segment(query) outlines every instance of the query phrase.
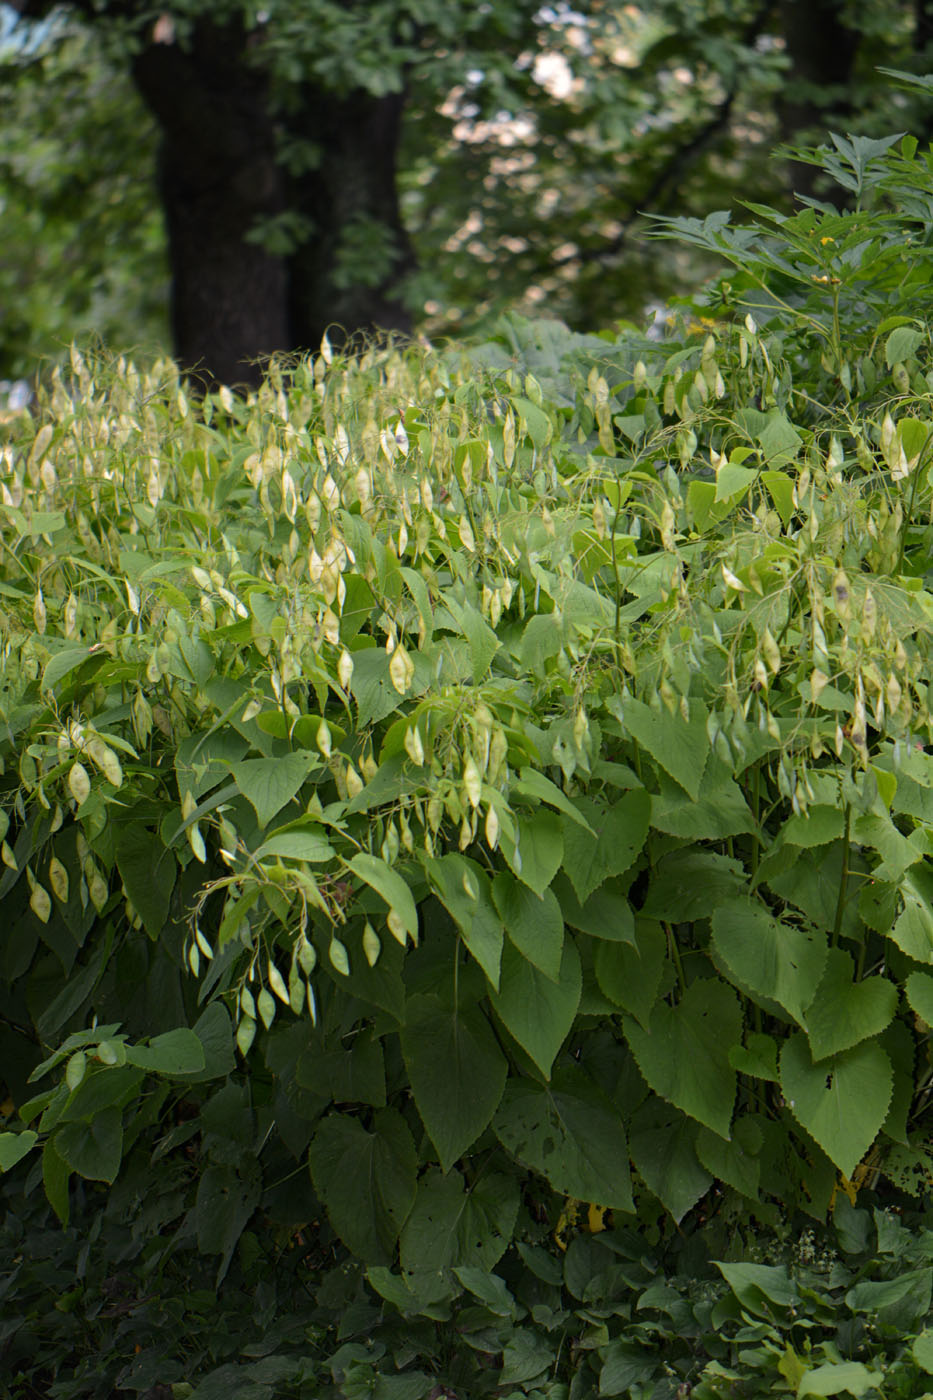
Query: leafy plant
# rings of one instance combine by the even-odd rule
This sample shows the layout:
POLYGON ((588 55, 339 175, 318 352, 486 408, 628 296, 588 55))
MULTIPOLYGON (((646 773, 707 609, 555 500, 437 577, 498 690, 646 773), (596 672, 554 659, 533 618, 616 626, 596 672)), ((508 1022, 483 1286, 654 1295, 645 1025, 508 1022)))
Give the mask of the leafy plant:
MULTIPOLYGON (((350 1312, 329 1364, 343 1395, 376 1388, 560 1391, 670 1395, 699 1375, 693 1325, 720 1333, 733 1313, 673 1310, 686 1349, 666 1353, 623 1292, 652 1285, 644 1250, 702 1222, 716 1240, 755 1367, 806 1394, 869 1393, 882 1369, 848 1337, 805 1350, 794 1282, 734 1258, 750 1221, 774 1231, 878 1187, 881 1205, 930 1192, 929 1077, 933 935, 930 876, 930 506, 928 325, 908 298, 931 169, 911 142, 848 149, 883 212, 812 207, 759 244, 719 222, 691 233, 729 249, 741 272, 687 312, 680 337, 596 339, 514 319, 478 350, 373 349, 354 360, 321 353, 275 372, 247 401, 222 390, 194 404, 172 368, 73 358, 71 379, 56 374, 36 415, 11 419, 2 463, 3 720, 4 1073, 20 1123, 0 1135, 3 1165, 39 1185, 66 1226, 74 1198, 160 1163, 180 1170, 167 1219, 227 1276, 269 1212, 334 1252, 333 1306, 350 1312), (417 1341, 368 1346, 375 1309, 414 1328, 417 1341), (452 1322, 476 1363, 444 1347, 452 1322)), ((926 1318, 927 1263, 901 1252, 912 1302, 898 1335, 926 1318)), ((712 1350, 705 1394, 729 1394, 731 1352, 712 1350)), ((916 1380, 922 1343, 896 1374, 916 1380)))

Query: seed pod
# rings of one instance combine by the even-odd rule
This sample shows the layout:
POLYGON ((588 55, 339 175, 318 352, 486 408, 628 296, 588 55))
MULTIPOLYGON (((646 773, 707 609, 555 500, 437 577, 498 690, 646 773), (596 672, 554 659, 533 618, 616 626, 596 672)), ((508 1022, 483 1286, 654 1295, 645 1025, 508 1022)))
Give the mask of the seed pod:
POLYGON ((374 967, 380 955, 381 949, 381 941, 371 924, 367 921, 363 932, 362 943, 364 954, 370 968, 374 967))

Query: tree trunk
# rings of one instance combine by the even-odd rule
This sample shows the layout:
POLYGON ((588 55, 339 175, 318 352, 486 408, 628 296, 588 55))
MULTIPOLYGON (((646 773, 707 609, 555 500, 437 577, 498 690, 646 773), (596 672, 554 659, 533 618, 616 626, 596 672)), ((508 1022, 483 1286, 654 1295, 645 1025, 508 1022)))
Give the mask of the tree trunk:
POLYGON ((187 369, 200 369, 209 382, 256 383, 262 373, 257 360, 290 347, 286 263, 248 238, 259 220, 277 217, 287 208, 284 179, 276 160, 275 137, 265 78, 248 60, 248 39, 240 27, 196 23, 184 49, 174 42, 170 28, 161 42, 152 42, 133 59, 133 78, 161 126, 160 192, 165 214, 172 277, 171 316, 176 355, 187 369))
POLYGON ((404 94, 376 97, 361 90, 339 98, 305 89, 293 129, 320 149, 319 165, 292 185, 291 205, 307 219, 312 233, 291 257, 290 310, 293 344, 316 350, 325 329, 336 343, 357 331, 411 330, 411 318, 402 298, 401 279, 414 267, 414 255, 400 216, 397 187, 397 167, 404 94))
MULTIPOLYGON (((845 25, 839 0, 782 0, 781 21, 790 67, 783 93, 777 104, 782 140, 792 144, 820 143, 827 138, 828 130, 843 127, 851 110, 851 82, 860 36, 845 25)), ((815 167, 793 162, 790 169, 792 186, 795 192, 812 195, 820 174, 815 167)))
POLYGON ((327 327, 336 343, 357 331, 410 330, 411 321, 399 295, 399 280, 414 261, 401 221, 396 184, 397 156, 404 99, 400 94, 376 98, 361 90, 339 99, 313 89, 303 89, 298 106, 286 115, 274 112, 261 63, 250 62, 252 38, 239 27, 196 23, 182 47, 161 20, 151 41, 133 61, 134 80, 161 126, 160 191, 165 213, 172 278, 171 318, 176 355, 187 369, 199 370, 208 383, 258 383, 262 360, 277 351, 316 349, 327 327), (277 128, 316 146, 320 159, 312 171, 290 179, 277 159, 277 128), (298 243, 276 257, 256 241, 257 224, 298 213, 303 223, 284 228, 298 243))

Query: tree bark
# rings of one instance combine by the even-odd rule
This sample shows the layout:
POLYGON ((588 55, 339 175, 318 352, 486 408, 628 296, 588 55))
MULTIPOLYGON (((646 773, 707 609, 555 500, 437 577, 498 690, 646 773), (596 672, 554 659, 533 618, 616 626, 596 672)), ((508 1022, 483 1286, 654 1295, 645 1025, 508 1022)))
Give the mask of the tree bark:
POLYGON ((165 215, 172 278, 171 319, 176 354, 186 369, 201 370, 209 382, 256 383, 261 375, 261 358, 291 347, 287 303, 288 271, 285 262, 248 238, 259 220, 281 214, 287 208, 284 178, 278 163, 266 79, 249 61, 247 35, 237 26, 220 27, 198 22, 184 48, 172 40, 149 43, 133 60, 133 78, 161 127, 160 193, 165 215))
POLYGON ((257 384, 264 360, 274 353, 317 349, 326 328, 336 343, 358 331, 412 329, 399 292, 399 280, 415 261, 400 217, 396 179, 403 96, 374 97, 360 90, 340 99, 307 87, 288 114, 276 113, 261 62, 252 62, 254 38, 239 27, 197 22, 182 47, 166 29, 166 42, 150 42, 133 60, 133 78, 161 128, 160 193, 165 215, 172 275, 171 320, 176 355, 186 368, 197 371, 207 383, 257 384), (287 253, 276 256, 256 241, 257 225, 287 214, 299 214, 309 230, 287 253), (321 154, 316 169, 290 179, 277 157, 278 135, 286 129, 289 136, 313 142, 321 154), (354 264, 346 260, 356 234, 362 243, 354 264))
POLYGON ((340 99, 305 88, 297 115, 290 124, 295 133, 315 142, 320 151, 320 163, 290 189, 290 204, 307 219, 313 232, 291 257, 289 303, 293 344, 316 349, 325 330, 336 343, 357 331, 410 331, 412 323, 401 294, 401 280, 415 265, 414 253, 401 219, 397 186, 398 155, 405 98, 401 93, 377 97, 359 89, 340 99))

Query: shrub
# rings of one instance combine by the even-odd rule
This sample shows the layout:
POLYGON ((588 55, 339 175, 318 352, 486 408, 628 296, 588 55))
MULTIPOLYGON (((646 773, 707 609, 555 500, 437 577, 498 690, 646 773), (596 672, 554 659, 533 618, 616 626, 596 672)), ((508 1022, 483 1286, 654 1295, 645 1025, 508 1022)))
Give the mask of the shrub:
MULTIPOLYGON (((560 1390, 551 1336, 568 1325, 561 1281, 587 1313, 573 1350, 574 1393, 672 1395, 697 1368, 690 1347, 653 1391, 663 1337, 635 1341, 621 1290, 649 1285, 639 1260, 693 1212, 733 1254, 749 1221, 774 1229, 878 1185, 922 1197, 933 1175, 926 1107, 933 998, 933 887, 930 875, 930 522, 929 335, 915 263, 929 232, 930 165, 913 144, 851 140, 823 162, 878 207, 811 205, 771 229, 678 221, 677 232, 725 251, 739 267, 666 339, 576 337, 555 323, 505 322, 495 342, 470 352, 390 348, 275 367, 256 396, 190 399, 173 369, 74 359, 32 416, 8 423, 3 472, 3 720, 4 1071, 20 1123, 0 1136, 0 1161, 28 1193, 39 1185, 65 1225, 75 1191, 129 1193, 145 1220, 147 1182, 160 1178, 158 1227, 216 1260, 215 1283, 249 1262, 257 1219, 317 1240, 325 1308, 348 1314, 331 1367, 344 1395, 393 1384, 415 1400, 453 1365, 435 1326, 452 1318, 475 1359, 469 1389, 560 1390), (384 1363, 352 1338, 399 1314, 413 1330, 384 1363)), ((151 1239, 143 1255, 155 1269, 174 1247, 151 1239)))

